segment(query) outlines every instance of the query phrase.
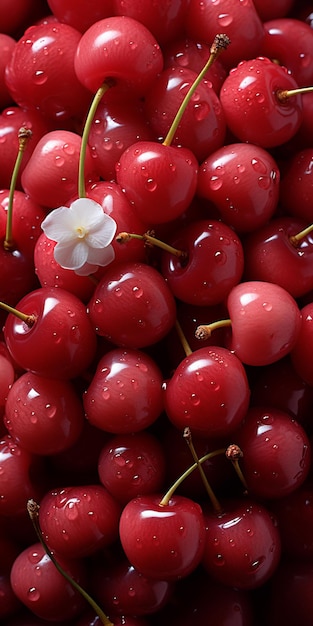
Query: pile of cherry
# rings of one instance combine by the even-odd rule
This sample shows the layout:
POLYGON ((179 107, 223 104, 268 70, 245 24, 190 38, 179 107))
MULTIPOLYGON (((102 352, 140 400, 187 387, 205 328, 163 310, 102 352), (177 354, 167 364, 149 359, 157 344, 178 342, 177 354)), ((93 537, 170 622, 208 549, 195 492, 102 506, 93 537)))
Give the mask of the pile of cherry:
POLYGON ((0 300, 27 315, 27 321, 1 311, 0 377, 0 620, 6 626, 64 625, 87 626, 104 623, 75 588, 61 575, 37 538, 26 509, 31 498, 39 504, 39 520, 43 536, 58 562, 99 604, 114 626, 272 625, 307 626, 312 609, 313 559, 313 488, 311 462, 313 395, 313 209, 313 93, 297 90, 313 86, 313 4, 288 0, 173 0, 169 1, 101 0, 12 0, 0 3, 0 185, 1 273, 0 300), (94 93, 106 81, 109 87, 98 105, 86 147, 83 195, 96 201, 117 223, 113 262, 86 277, 59 266, 54 257, 55 243, 42 232, 41 223, 53 208, 70 205, 79 195, 78 176, 83 127, 94 93), (167 134, 184 96, 207 61, 215 35, 226 33, 230 40, 195 91, 173 136, 167 134), (18 132, 22 126, 32 131, 17 178, 13 204, 13 245, 7 246, 6 233, 11 178, 18 151, 18 132), (173 250, 154 246, 147 234, 168 244, 173 250), (171 485, 192 466, 174 492, 171 485))

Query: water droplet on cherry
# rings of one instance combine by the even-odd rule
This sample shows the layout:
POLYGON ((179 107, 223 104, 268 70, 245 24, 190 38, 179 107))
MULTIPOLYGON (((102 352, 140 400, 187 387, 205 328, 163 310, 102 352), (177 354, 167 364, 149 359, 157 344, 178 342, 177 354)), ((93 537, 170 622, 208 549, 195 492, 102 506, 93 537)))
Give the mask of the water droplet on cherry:
POLYGON ((233 19, 232 15, 225 13, 221 13, 223 14, 218 15, 218 21, 221 26, 226 27, 230 25, 232 23, 233 19))
POLYGON ((33 78, 33 82, 38 85, 42 85, 45 84, 48 78, 45 72, 41 70, 38 70, 34 73, 33 78))
POLYGON ((149 191, 152 192, 156 190, 157 189, 157 185, 156 181, 152 178, 147 178, 147 180, 145 184, 145 188, 149 191))
POLYGON ((212 190, 216 190, 220 189, 223 183, 222 179, 220 177, 216 176, 212 176, 209 183, 212 190))
POLYGON ((28 589, 27 595, 28 599, 32 602, 34 602, 38 601, 40 597, 40 593, 37 588, 33 587, 32 587, 28 589))

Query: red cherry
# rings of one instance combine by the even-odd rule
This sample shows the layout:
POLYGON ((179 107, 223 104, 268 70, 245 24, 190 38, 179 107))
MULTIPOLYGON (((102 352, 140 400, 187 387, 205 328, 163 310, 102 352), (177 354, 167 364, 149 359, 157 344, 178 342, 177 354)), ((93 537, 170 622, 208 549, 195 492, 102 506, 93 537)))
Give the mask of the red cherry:
POLYGON ((187 303, 199 306, 210 306, 222 303, 232 288, 240 281, 243 271, 244 262, 241 242, 234 232, 226 225, 219 221, 213 220, 198 220, 176 231, 175 236, 170 239, 169 244, 185 253, 186 257, 178 257, 167 252, 163 253, 161 261, 161 271, 175 297, 187 303))
POLYGON ((313 366, 311 356, 311 352, 313 344, 313 326, 312 322, 313 318, 313 303, 311 302, 301 309, 301 314, 302 318, 300 327, 300 331, 295 345, 291 353, 292 362, 296 372, 305 382, 311 386, 313 386, 313 366))
POLYGON ((113 14, 112 0, 107 0, 104 4, 99 2, 98 0, 91 0, 88 4, 88 12, 86 9, 85 0, 47 0, 50 9, 59 22, 62 22, 67 24, 81 32, 83 32, 95 22, 104 18, 108 17, 113 14))
POLYGON ((276 19, 287 15, 291 9, 294 3, 294 0, 275 0, 275 4, 270 0, 253 0, 256 9, 262 21, 265 22, 268 20, 276 19))
POLYGON ((6 404, 5 415, 5 423, 8 430, 17 442, 25 449, 36 454, 47 455, 55 454, 68 448, 76 442, 82 430, 84 414, 82 404, 70 382, 46 378, 27 372, 17 379, 10 390, 6 404))
POLYGON ((197 193, 199 197, 212 202, 218 209, 222 219, 239 233, 244 233, 255 230, 267 222, 274 213, 278 203, 280 174, 278 166, 272 156, 261 147, 248 143, 235 143, 222 147, 211 154, 201 165, 199 171, 197 193))
POLYGON ((26 22, 32 19, 33 15, 35 12, 35 7, 38 5, 37 0, 12 0, 5 0, 1 1, 0 14, 1 32, 13 35, 21 29, 22 29, 26 22))
POLYGON ((294 347, 299 335, 301 323, 301 314, 296 302, 286 290, 276 284, 262 281, 247 281, 235 286, 231 291, 227 300, 227 306, 232 323, 231 348, 242 362, 248 365, 266 365, 274 362, 286 356, 294 347))
POLYGON ((171 422, 182 431, 186 426, 190 427, 192 433, 199 436, 212 438, 228 436, 237 429, 243 419, 248 408, 249 400, 249 391, 247 377, 243 366, 237 357, 226 349, 220 347, 210 346, 206 348, 201 348, 185 358, 176 369, 172 377, 166 384, 164 395, 165 409, 171 422))
POLYGON ((265 57, 259 57, 252 60, 240 62, 236 68, 232 69, 223 84, 220 94, 220 99, 225 115, 228 128, 240 141, 253 143, 264 148, 269 148, 283 144, 293 137, 299 128, 301 123, 302 107, 301 96, 297 95, 290 97, 281 97, 280 92, 297 89, 298 85, 293 77, 288 73, 287 69, 277 64, 265 57))
POLYGON ((120 514, 120 506, 104 487, 99 485, 83 485, 85 486, 66 487, 55 489, 46 493, 40 504, 39 518, 40 524, 45 540, 51 549, 57 552, 57 554, 68 558, 78 558, 93 554, 98 550, 111 544, 115 541, 118 535, 118 525, 120 514))
POLYGON ((188 575, 199 565, 203 552, 205 536, 204 520, 200 506, 191 500, 182 496, 173 496, 166 505, 160 505, 161 496, 153 495, 140 496, 128 502, 122 512, 120 520, 120 539, 125 553, 131 564, 145 576, 162 580, 175 580, 188 575))
POLYGON ((9 61, 15 46, 16 42, 13 38, 6 34, 1 31, 0 38, 0 111, 12 103, 12 98, 7 88, 4 77, 5 73, 5 69, 6 65, 9 61))
POLYGON ((18 304, 18 310, 34 317, 34 323, 30 326, 13 314, 9 315, 5 324, 4 333, 7 346, 14 359, 18 362, 20 366, 41 376, 63 379, 74 378, 84 371, 90 364, 95 354, 96 348, 96 336, 91 326, 85 307, 77 297, 60 288, 41 288, 27 294, 18 304))
MULTIPOLYGON (((42 232, 41 227, 41 223, 45 216, 45 213, 42 207, 21 191, 15 190, 14 193, 12 211, 13 211, 12 224, 12 232, 14 244, 18 250, 22 251, 31 258, 34 252, 36 242, 42 232)), ((5 189, 0 189, 0 237, 5 238, 10 192, 5 189)))
POLYGON ((10 60, 6 67, 6 84, 15 102, 24 107, 39 110, 50 119, 58 121, 73 118, 81 119, 85 114, 90 99, 90 95, 77 78, 74 68, 74 58, 81 35, 77 30, 66 24, 52 22, 29 27, 17 42, 10 60))
POLYGON ((160 44, 163 45, 167 42, 175 39, 184 33, 185 20, 185 16, 188 5, 188 0, 176 0, 169 2, 156 3, 152 0, 150 0, 143 5, 140 1, 128 0, 113 0, 114 12, 117 15, 125 15, 137 20, 146 26, 151 32, 160 44))
POLYGON ((270 513, 261 505, 250 500, 226 502, 225 511, 219 515, 209 512, 204 513, 206 528, 206 539, 203 560, 204 567, 214 579, 226 585, 240 589, 254 589, 262 585, 271 578, 279 563, 281 552, 281 546, 279 532, 270 513))
POLYGON ((82 36, 77 47, 75 59, 75 70, 78 78, 85 87, 95 93, 105 80, 113 78, 124 83, 132 90, 138 92, 142 95, 153 82, 163 65, 163 58, 159 45, 149 30, 142 24, 133 18, 125 16, 112 16, 93 23, 82 36))
POLYGON ((311 532, 313 520, 313 497, 312 482, 310 479, 303 483, 300 487, 288 495, 272 502, 271 507, 278 520, 280 534, 282 542, 282 548, 284 553, 287 557, 295 560, 308 561, 312 561, 312 556, 313 548, 311 538, 311 532))
POLYGON ((265 36, 262 47, 262 54, 271 59, 275 59, 281 65, 285 66, 292 75, 300 88, 313 84, 312 59, 313 32, 309 25, 300 20, 288 17, 280 19, 275 19, 268 21, 264 24, 265 36))
POLYGON ((313 178, 311 166, 313 155, 312 148, 307 148, 297 152, 286 162, 283 176, 282 177, 280 192, 280 198, 284 211, 293 216, 305 220, 309 225, 312 221, 312 209, 310 201, 313 187, 313 178))
POLYGON ((283 623, 286 626, 307 626, 307 620, 311 610, 312 597, 311 593, 313 577, 313 570, 312 563, 307 563, 297 559, 293 560, 284 559, 277 570, 270 585, 270 592, 269 599, 266 605, 267 623, 271 626, 275 626, 279 623, 283 623))
POLYGON ((0 495, 0 514, 4 516, 17 516, 24 512, 27 500, 32 497, 41 497, 42 492, 42 488, 40 484, 43 474, 43 466, 41 458, 30 453, 24 449, 9 435, 5 435, 0 442, 0 460, 1 472, 0 495))
POLYGON ((105 271, 101 280, 95 290, 89 305, 89 313, 92 324, 98 334, 105 337, 116 345, 134 349, 142 348, 156 343, 164 337, 174 325, 176 310, 174 298, 164 279, 153 267, 140 263, 125 263, 114 264, 105 271))
POLYGON ((249 491, 253 496, 263 499, 273 499, 282 497, 297 489, 305 480, 309 472, 311 457, 309 440, 302 426, 286 413, 280 410, 261 406, 252 408, 248 411, 243 425, 237 433, 236 440, 243 453, 241 465, 249 491))
POLYGON ((126 195, 140 219, 147 224, 156 224, 168 222, 178 217, 188 208, 195 194, 197 177, 198 164, 192 152, 186 148, 160 144, 156 142, 137 142, 125 150, 116 166, 116 180, 125 191, 126 195))

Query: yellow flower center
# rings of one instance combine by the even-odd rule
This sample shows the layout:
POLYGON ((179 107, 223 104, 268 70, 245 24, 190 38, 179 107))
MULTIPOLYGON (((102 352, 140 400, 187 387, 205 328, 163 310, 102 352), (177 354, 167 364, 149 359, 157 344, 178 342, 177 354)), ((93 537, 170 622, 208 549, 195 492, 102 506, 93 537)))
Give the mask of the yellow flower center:
POLYGON ((76 228, 77 237, 81 239, 85 238, 85 237, 88 233, 88 232, 84 227, 80 226, 76 228))

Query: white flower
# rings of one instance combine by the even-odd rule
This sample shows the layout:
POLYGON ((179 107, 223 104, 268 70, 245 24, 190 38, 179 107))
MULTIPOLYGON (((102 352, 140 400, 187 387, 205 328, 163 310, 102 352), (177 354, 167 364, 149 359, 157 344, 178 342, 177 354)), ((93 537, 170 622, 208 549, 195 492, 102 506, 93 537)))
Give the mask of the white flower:
POLYGON ((111 243, 116 232, 117 224, 111 217, 104 213, 101 205, 89 198, 79 198, 68 207, 63 206, 51 211, 43 221, 41 226, 46 236, 57 243, 54 249, 54 257, 58 264, 64 268, 74 270, 76 274, 87 275, 96 272, 99 266, 106 266, 114 260, 115 254, 111 243))

